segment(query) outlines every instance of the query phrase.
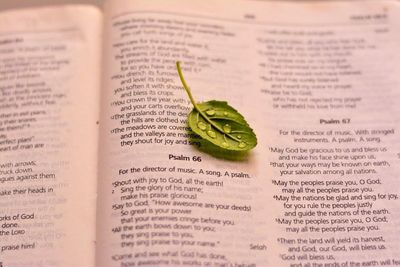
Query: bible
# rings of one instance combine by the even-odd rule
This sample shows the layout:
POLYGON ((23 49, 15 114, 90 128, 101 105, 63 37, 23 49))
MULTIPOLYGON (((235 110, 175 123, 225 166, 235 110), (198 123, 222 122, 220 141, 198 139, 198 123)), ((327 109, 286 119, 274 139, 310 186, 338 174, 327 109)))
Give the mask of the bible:
MULTIPOLYGON (((399 222, 400 126, 400 67, 400 7, 397 1, 273 2, 254 1, 106 0, 102 8, 84 5, 71 5, 4 11, 0 13, 0 266, 105 267, 117 266, 326 267, 399 266, 400 262, 399 222), (257 136, 257 146, 247 152, 230 152, 214 146, 191 131, 186 120, 193 106, 181 83, 176 66, 177 61, 181 62, 182 71, 196 101, 225 100, 243 115, 257 136)), ((238 141, 242 133, 231 131, 238 141)))

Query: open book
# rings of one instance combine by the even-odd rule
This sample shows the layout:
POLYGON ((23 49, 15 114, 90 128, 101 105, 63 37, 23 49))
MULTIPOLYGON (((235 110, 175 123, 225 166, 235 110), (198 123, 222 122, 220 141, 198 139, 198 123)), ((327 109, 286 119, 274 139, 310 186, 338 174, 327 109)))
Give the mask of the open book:
POLYGON ((91 6, 66 6, 2 12, 0 16, 0 267, 39 266, 69 267, 184 266, 351 267, 400 265, 400 180, 400 5, 394 1, 304 3, 218 0, 214 1, 106 1, 103 12, 91 6), (179 79, 175 64, 179 60, 182 64, 183 72, 196 101, 225 100, 243 114, 257 135, 259 145, 239 158, 211 149, 188 129, 187 116, 192 107, 179 79))

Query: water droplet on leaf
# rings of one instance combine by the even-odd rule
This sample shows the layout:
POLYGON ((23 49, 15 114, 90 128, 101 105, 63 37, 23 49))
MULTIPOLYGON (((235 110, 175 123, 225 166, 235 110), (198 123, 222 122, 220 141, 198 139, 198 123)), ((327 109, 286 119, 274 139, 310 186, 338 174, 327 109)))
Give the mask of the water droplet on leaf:
POLYGON ((247 146, 247 144, 243 142, 240 142, 238 146, 239 148, 243 148, 247 146))
POLYGON ((216 115, 215 114, 215 110, 214 109, 210 109, 206 111, 206 114, 210 116, 216 115))
POLYGON ((243 137, 241 135, 237 135, 237 138, 240 139, 243 137))
POLYGON ((228 112, 225 111, 223 114, 224 116, 228 116, 228 112))
POLYGON ((226 142, 224 142, 223 141, 222 146, 227 147, 230 145, 226 142))
POLYGON ((208 133, 207 134, 212 138, 216 138, 216 133, 214 131, 210 130, 206 132, 208 133))
POLYGON ((204 130, 206 130, 207 126, 204 122, 199 122, 197 125, 199 129, 204 130))
POLYGON ((223 127, 223 131, 226 133, 230 133, 231 131, 231 126, 229 124, 225 124, 223 127))

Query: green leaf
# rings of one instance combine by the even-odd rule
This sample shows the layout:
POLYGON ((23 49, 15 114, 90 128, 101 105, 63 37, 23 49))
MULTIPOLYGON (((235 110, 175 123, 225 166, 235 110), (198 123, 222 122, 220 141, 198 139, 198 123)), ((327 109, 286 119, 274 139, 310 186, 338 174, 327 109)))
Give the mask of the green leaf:
POLYGON ((230 106, 229 106, 227 102, 214 100, 200 103, 196 103, 192 96, 191 91, 184 79, 180 66, 180 62, 176 63, 180 79, 194 107, 188 117, 188 123, 190 127, 196 134, 223 149, 237 151, 247 151, 253 148, 257 145, 257 139, 254 132, 245 119, 237 110, 230 106))

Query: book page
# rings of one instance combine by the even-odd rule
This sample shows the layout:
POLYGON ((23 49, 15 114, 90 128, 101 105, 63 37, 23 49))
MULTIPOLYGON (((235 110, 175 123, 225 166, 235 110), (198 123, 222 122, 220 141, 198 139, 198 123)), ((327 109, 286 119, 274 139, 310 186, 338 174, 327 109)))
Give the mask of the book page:
POLYGON ((400 244, 397 240, 399 213, 399 185, 396 180, 400 169, 399 124, 399 107, 396 102, 399 97, 399 4, 392 2, 276 3, 241 1, 167 1, 108 1, 106 8, 105 76, 102 100, 101 139, 97 257, 97 266, 251 266, 330 267, 399 265, 400 244), (178 76, 175 63, 181 61, 184 75, 196 101, 225 100, 243 114, 257 135, 259 144, 246 155, 227 153, 212 148, 188 130, 187 116, 192 106, 178 76))
POLYGON ((101 35, 102 18, 100 12, 93 7, 75 6, 35 9, 4 12, 0 14, 0 266, 8 267, 27 266, 94 266, 95 217, 97 169, 97 153, 99 104, 101 35))

